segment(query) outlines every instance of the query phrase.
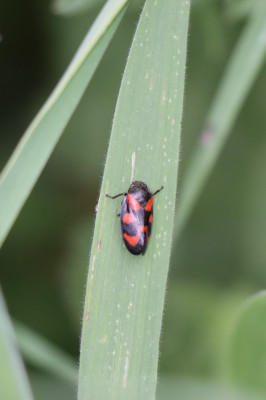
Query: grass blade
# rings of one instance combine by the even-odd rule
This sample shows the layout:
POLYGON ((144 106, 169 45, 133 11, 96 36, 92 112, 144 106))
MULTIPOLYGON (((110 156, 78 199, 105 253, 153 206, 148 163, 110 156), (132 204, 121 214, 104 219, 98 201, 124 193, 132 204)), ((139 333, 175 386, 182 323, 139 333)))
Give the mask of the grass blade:
POLYGON ((255 8, 237 44, 210 110, 206 120, 205 127, 199 138, 197 146, 191 158, 190 165, 185 173, 178 206, 175 230, 175 237, 179 236, 185 225, 201 191, 213 168, 240 110, 241 107, 246 98, 251 87, 255 80, 265 58, 266 44, 266 2, 259 2, 255 8))
POLYGON ((1 205, 0 212, 0 247, 3 242, 39 176, 84 92, 122 17, 128 0, 109 0, 91 28, 62 78, 55 89, 33 121, 23 136, 21 140, 3 171, 0 180, 0 201, 1 205))
POLYGON ((76 383, 77 379, 77 365, 75 365, 75 361, 67 354, 44 338, 21 323, 15 322, 15 330, 17 337, 18 344, 23 355, 26 360, 36 367, 44 370, 52 374, 68 381, 71 383, 76 383))
POLYGON ((230 349, 230 372, 231 370, 233 380, 243 387, 252 387, 265 393, 266 393, 266 383, 265 379, 266 369, 266 338, 265 334, 266 328, 266 291, 262 291, 248 299, 244 304, 235 322, 230 349))
POLYGON ((157 396, 157 400, 175 400, 179 399, 194 400, 256 400, 263 400, 264 397, 255 391, 249 390, 241 390, 236 387, 231 387, 228 383, 224 384, 217 380, 212 381, 206 379, 179 377, 170 377, 160 377, 159 385, 157 396))
POLYGON ((64 15, 69 15, 82 12, 82 11, 95 7, 104 2, 104 0, 54 0, 52 4, 52 10, 55 14, 64 15))
POLYGON ((12 326, 1 291, 0 292, 0 372, 0 399, 10 399, 29 400, 33 399, 31 391, 26 374, 23 363, 18 350, 12 326))
POLYGON ((178 169, 180 136, 180 126, 182 113, 189 5, 188 0, 168 0, 164 2, 148 0, 143 10, 133 42, 122 82, 116 109, 102 184, 91 253, 82 333, 79 380, 79 400, 104 398, 113 399, 154 399, 156 386, 159 343, 166 283, 170 255, 178 169), (134 256, 127 252, 122 242, 119 223, 116 215, 120 207, 119 199, 113 201, 105 197, 106 193, 115 194, 127 190, 132 180, 143 180, 153 192, 163 184, 165 189, 155 197, 153 233, 145 256, 134 256))

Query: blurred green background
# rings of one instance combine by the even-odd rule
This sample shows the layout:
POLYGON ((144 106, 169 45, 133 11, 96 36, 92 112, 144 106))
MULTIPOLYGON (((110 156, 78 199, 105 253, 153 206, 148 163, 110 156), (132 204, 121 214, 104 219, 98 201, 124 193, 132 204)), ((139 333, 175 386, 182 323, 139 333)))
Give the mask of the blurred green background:
MULTIPOLYGON (((245 298, 265 287, 266 266, 266 193, 265 172, 266 168, 265 109, 266 73, 265 68, 260 73, 247 99, 221 156, 178 243, 173 243, 173 249, 163 325, 159 375, 221 381, 227 376, 227 349, 234 316, 245 298)), ((23 322, 71 354, 78 361, 82 309, 90 243, 93 231, 94 216, 116 100, 123 71, 139 13, 139 7, 131 6, 115 36, 80 104, 7 239, 1 252, 1 284, 11 316, 23 322)), ((62 16, 52 13, 51 2, 26 0, 19 2, 3 0, 0 4, 1 100, 1 143, 0 162, 3 167, 22 134, 58 81, 99 10, 96 7, 73 16, 62 16)), ((239 3, 240 11, 243 1, 198 0, 194 2, 191 11, 180 170, 179 177, 182 191, 182 176, 229 57, 246 21, 245 15, 237 15, 232 4, 239 3)), ((55 379, 27 365, 38 399, 47 398, 50 389, 51 398, 66 398, 69 389, 65 384, 61 387, 55 379)))

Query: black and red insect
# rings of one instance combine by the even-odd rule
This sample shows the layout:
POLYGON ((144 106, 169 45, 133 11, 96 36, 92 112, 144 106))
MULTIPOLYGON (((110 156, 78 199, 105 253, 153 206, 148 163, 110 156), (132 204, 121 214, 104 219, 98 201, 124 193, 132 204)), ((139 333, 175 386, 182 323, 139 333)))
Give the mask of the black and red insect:
POLYGON ((128 192, 124 192, 113 196, 106 194, 107 197, 114 199, 120 196, 124 196, 121 208, 121 213, 117 215, 120 216, 122 238, 125 244, 130 253, 137 255, 141 254, 144 255, 146 250, 151 232, 153 217, 153 197, 164 188, 162 187, 153 193, 149 189, 146 184, 140 181, 133 181, 129 187, 128 192))

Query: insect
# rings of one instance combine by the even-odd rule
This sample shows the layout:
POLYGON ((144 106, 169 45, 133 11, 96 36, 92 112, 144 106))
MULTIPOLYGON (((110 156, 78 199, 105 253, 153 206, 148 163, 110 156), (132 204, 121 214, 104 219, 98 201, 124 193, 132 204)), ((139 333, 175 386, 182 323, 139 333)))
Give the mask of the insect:
POLYGON ((164 188, 163 186, 159 189, 152 193, 144 182, 138 181, 133 181, 129 187, 128 192, 124 192, 113 196, 106 194, 107 197, 114 199, 120 196, 125 196, 121 204, 121 213, 117 215, 120 216, 121 230, 123 240, 129 252, 135 255, 143 254, 144 256, 151 233, 153 218, 153 197, 164 188))

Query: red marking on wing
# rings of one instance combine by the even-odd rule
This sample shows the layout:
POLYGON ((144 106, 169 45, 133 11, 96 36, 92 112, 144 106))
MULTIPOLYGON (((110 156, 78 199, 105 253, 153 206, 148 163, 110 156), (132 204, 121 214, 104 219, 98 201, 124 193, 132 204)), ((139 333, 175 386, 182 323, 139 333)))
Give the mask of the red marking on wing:
POLYGON ((129 244, 130 245, 133 247, 135 247, 138 243, 140 236, 140 234, 144 231, 144 227, 139 225, 137 234, 135 236, 131 236, 126 233, 123 234, 123 236, 129 244))
POLYGON ((135 198, 135 197, 130 194, 128 194, 127 197, 128 202, 130 206, 131 210, 137 211, 141 209, 142 208, 140 204, 135 198))
POLYGON ((145 234, 146 238, 146 245, 148 243, 149 239, 148 230, 148 226, 145 226, 144 229, 145 234))
POLYGON ((147 203, 145 207, 145 211, 151 212, 153 204, 153 197, 151 197, 147 203))
POLYGON ((128 224, 135 222, 136 222, 136 218, 134 214, 132 213, 125 213, 122 220, 123 223, 128 224))
POLYGON ((151 213, 148 220, 148 223, 152 224, 153 220, 153 216, 151 213))

